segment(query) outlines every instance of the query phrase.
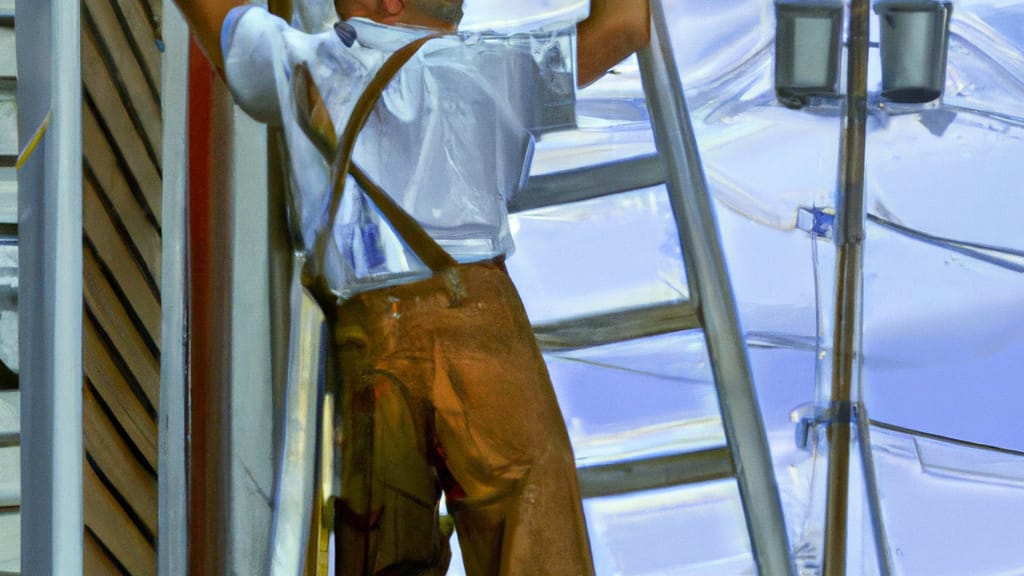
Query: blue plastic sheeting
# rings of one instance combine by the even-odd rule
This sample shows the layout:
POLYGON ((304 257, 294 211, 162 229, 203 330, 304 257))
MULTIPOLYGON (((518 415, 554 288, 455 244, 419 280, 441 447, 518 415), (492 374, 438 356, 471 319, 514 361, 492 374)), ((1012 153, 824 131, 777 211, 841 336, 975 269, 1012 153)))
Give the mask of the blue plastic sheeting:
POLYGON ((904 574, 926 574, 938 576, 955 576, 975 574, 1011 575, 1024 573, 1021 549, 1020 519, 1024 513, 1024 458, 1020 455, 1007 454, 876 429, 872 431, 872 441, 882 493, 888 532, 896 562, 904 574))
POLYGON ((721 481, 682 488, 663 489, 632 495, 595 499, 587 502, 585 508, 596 568, 598 574, 624 574, 639 575, 684 574, 688 576, 719 576, 725 574, 757 574, 743 523, 743 513, 736 484, 732 481, 721 481))
POLYGON ((460 25, 462 30, 496 29, 504 30, 535 29, 550 25, 561 27, 567 22, 575 22, 584 18, 589 13, 589 2, 585 0, 529 0, 514 2, 495 2, 488 0, 469 0, 464 3, 464 18, 460 25))
MULTIPOLYGON (((866 186, 869 216, 864 283, 864 389, 887 545, 897 573, 961 576, 1024 574, 1019 525, 1024 509, 1024 441, 1017 412, 1024 400, 1024 229, 1019 222, 1024 200, 1024 0, 958 0, 954 6, 943 100, 922 105, 896 105, 880 98, 879 47, 870 49, 866 186)), ((712 192, 770 442, 790 536, 801 574, 820 573, 825 487, 825 456, 812 450, 823 434, 812 426, 804 436, 797 424, 822 400, 829 376, 835 251, 829 236, 838 179, 841 111, 839 100, 813 100, 802 110, 786 109, 775 100, 773 83, 774 19, 772 2, 764 0, 665 0, 674 46, 712 192)), ((512 218, 518 249, 509 266, 536 323, 686 298, 687 290, 674 224, 663 189, 656 187, 607 198, 522 213, 512 218)), ((724 443, 701 335, 688 332, 546 355, 581 465, 691 451, 724 443)), ((734 480, 587 501, 590 532, 599 574, 754 574, 734 480)), ((635 59, 578 95, 579 130, 543 136, 533 168, 535 175, 654 152, 635 59)), ((855 461, 851 505, 851 573, 878 574, 862 466, 855 461)), ((519 2, 521 26, 581 2, 519 2)), ((481 0, 469 0, 473 26, 489 25, 481 0)), ((872 41, 877 41, 878 20, 872 13, 872 41)))
POLYGON ((548 364, 563 411, 569 415, 568 427, 579 465, 590 465, 718 447, 725 443, 718 406, 702 335, 687 333, 605 346, 601 348, 547 356, 548 364))
POLYGON ((945 436, 1024 451, 1024 438, 1017 409, 1024 399, 1020 385, 1024 362, 1024 274, 1010 270, 873 226, 869 231, 865 289, 865 381, 867 402, 873 418, 945 436))
POLYGON ((509 262, 533 323, 551 322, 616 309, 676 301, 688 297, 688 290, 676 228, 664 187, 656 187, 568 205, 547 208, 512 216, 510 223, 516 242, 516 253, 509 262))

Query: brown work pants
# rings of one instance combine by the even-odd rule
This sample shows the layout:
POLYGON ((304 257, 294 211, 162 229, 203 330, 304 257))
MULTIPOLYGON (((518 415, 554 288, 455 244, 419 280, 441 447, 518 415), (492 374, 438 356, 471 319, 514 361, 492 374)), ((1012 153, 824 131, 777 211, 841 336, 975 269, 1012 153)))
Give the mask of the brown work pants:
POLYGON ((332 323, 335 370, 340 374, 341 398, 342 495, 336 506, 337 573, 346 576, 385 574, 444 574, 450 556, 446 532, 439 528, 438 501, 442 488, 455 523, 468 575, 586 575, 594 572, 568 435, 545 366, 517 292, 500 262, 466 264, 422 281, 359 294, 336 308, 332 323))

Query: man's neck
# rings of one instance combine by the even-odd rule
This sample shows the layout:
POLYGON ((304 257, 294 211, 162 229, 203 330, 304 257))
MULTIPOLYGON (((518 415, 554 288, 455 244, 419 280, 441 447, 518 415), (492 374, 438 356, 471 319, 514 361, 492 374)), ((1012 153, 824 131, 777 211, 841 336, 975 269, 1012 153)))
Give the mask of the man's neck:
POLYGON ((374 13, 356 4, 338 15, 344 20, 355 17, 365 18, 386 25, 402 25, 422 28, 426 28, 440 32, 453 33, 458 28, 454 25, 425 15, 411 8, 407 8, 397 15, 390 15, 374 13))
POLYGON ((411 9, 406 9, 399 24, 428 28, 440 32, 452 33, 456 31, 456 26, 447 22, 421 14, 411 9))

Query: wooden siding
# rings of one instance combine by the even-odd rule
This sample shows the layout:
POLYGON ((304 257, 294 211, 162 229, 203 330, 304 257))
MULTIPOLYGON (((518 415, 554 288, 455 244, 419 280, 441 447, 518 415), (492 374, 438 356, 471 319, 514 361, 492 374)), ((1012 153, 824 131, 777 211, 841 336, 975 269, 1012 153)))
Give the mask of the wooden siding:
MULTIPOLYGON (((16 312, 17 300, 16 253, 13 261, 9 255, 17 248, 7 245, 8 241, 17 234, 17 176, 14 168, 18 151, 17 106, 16 102, 17 74, 13 0, 0 0, 0 245, 0 261, 0 314, 7 316, 16 312)), ((20 525, 21 486, 20 445, 20 394, 17 374, 0 359, 0 574, 18 572, 21 566, 20 557, 21 534, 20 525)), ((0 325, 0 340, 17 338, 17 326, 0 325)), ((3 341, 4 348, 10 349, 10 342, 3 341)))
POLYGON ((162 118, 160 103, 160 52, 158 47, 161 6, 160 0, 82 0, 83 148, 83 286, 84 308, 83 329, 84 521, 85 525, 84 570, 86 575, 127 574, 156 575, 158 426, 160 359, 161 180, 162 118))

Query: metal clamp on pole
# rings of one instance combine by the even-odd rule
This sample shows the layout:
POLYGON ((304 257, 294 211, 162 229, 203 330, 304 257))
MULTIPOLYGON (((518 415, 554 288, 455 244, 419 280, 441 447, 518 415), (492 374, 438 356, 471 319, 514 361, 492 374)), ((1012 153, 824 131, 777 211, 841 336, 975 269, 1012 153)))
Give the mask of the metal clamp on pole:
POLYGON ((851 424, 855 422, 857 417, 856 413, 860 410, 858 403, 853 402, 846 400, 833 400, 830 404, 829 408, 825 415, 826 417, 824 421, 830 424, 836 423, 851 424))
POLYGON ((821 426, 830 426, 834 424, 856 424, 862 411, 861 405, 850 402, 832 402, 827 408, 817 408, 810 404, 804 405, 793 412, 792 419, 796 426, 795 435, 796 447, 806 450, 811 448, 812 430, 816 430, 821 426))

